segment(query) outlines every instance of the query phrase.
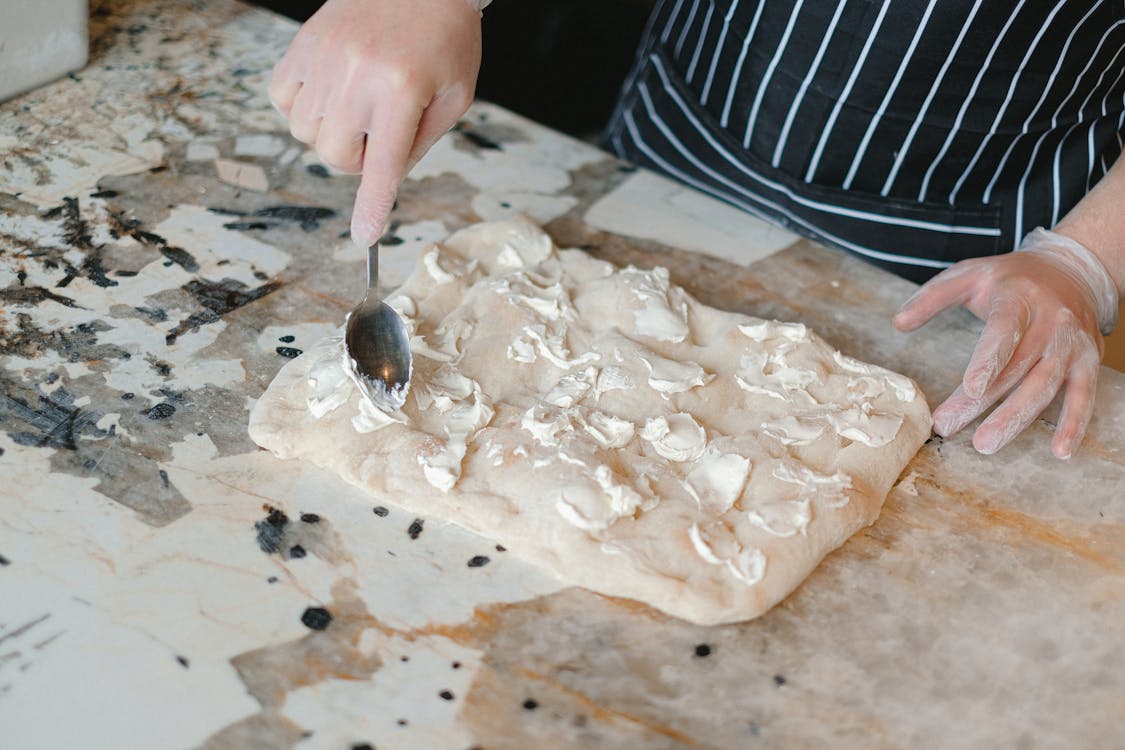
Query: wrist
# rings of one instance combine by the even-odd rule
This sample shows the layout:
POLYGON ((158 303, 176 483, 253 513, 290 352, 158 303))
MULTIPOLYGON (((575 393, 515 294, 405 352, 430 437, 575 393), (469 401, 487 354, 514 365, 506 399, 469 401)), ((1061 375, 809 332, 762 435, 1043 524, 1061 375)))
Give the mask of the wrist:
POLYGON ((1119 296, 1117 284, 1100 257, 1079 241, 1069 236, 1039 227, 1026 236, 1017 251, 1034 252, 1053 255, 1062 259, 1075 276, 1085 284, 1092 295, 1100 331, 1103 335, 1110 335, 1117 323, 1119 296))

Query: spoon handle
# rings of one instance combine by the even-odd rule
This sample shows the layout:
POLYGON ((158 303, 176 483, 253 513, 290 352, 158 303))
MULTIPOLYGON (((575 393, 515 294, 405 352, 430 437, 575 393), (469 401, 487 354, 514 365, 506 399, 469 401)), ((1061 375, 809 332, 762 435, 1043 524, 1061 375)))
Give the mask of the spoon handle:
POLYGON ((377 242, 368 247, 367 256, 368 295, 373 296, 377 296, 378 292, 379 264, 379 246, 377 242))

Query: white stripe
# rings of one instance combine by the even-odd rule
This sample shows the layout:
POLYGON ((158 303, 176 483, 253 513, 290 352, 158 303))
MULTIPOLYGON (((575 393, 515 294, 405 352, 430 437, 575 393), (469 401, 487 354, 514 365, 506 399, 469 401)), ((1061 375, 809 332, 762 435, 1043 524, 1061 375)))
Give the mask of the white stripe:
MULTIPOLYGON (((1103 97, 1101 111, 1103 117, 1109 117, 1108 104, 1109 96, 1125 75, 1125 65, 1123 65, 1120 70, 1117 77, 1111 85, 1108 88, 1106 93, 1103 97)), ((1120 49, 1118 53, 1120 55, 1120 49)))
POLYGON ((612 141, 615 148, 615 152, 619 158, 625 158, 622 156, 625 152, 624 145, 621 136, 620 132, 613 137, 612 141))
MULTIPOLYGON (((1053 165, 1053 193, 1054 197, 1051 226, 1058 222, 1060 210, 1060 167, 1062 143, 1056 152, 1053 165)), ((1114 56, 1107 69, 1103 71, 1096 84, 1087 96, 1079 110, 1079 120, 1068 130, 1064 140, 1082 121, 1082 116, 1086 106, 1095 92, 1100 86, 1108 70, 1112 68, 1118 57, 1125 48, 1124 44, 1114 56)), ((1089 184, 1089 174, 1093 170, 1094 158, 1094 130, 1098 122, 1098 118, 1094 117, 1088 130, 1087 167, 1087 184, 1089 184)), ((1103 97, 1101 111, 1103 116, 1107 115, 1107 102, 1109 94, 1125 72, 1124 66, 1103 97)))
POLYGON ((768 87, 779 61, 787 46, 792 31, 803 4, 803 0, 797 0, 776 51, 768 66, 762 79, 759 84, 758 90, 748 120, 742 143, 743 148, 748 148, 751 140, 754 127, 761 102, 768 87))
MULTIPOLYGON (((733 204, 752 214, 773 222, 776 220, 758 208, 716 188, 671 165, 642 140, 631 112, 626 112, 625 117, 626 125, 634 142, 642 152, 669 174, 676 176, 679 180, 701 191, 733 204)), ((890 262, 933 268, 947 268, 953 263, 885 253, 857 245, 817 228, 773 202, 759 196, 750 195, 751 198, 779 213, 795 224, 802 226, 817 235, 859 254, 890 262)), ((667 127, 650 110, 649 114, 653 121, 673 146, 686 158, 702 171, 711 172, 709 168, 701 163, 674 138, 667 127)), ((721 175, 715 174, 716 178, 723 179, 721 175)), ((642 83, 642 94, 646 93, 642 83)))
POLYGON ((687 71, 687 76, 686 80, 691 84, 701 50, 706 36, 714 9, 714 4, 709 0, 708 5, 709 5, 691 62, 687 71))
POLYGON ((808 71, 788 112, 775 149, 771 163, 774 168, 778 166, 785 145, 795 116, 802 103, 812 79, 817 73, 826 49, 833 37, 834 32, 847 0, 840 0, 828 27, 822 38, 820 45, 808 71))
POLYGON ((687 34, 694 20, 699 4, 699 0, 693 0, 692 8, 685 23, 675 46, 674 53, 678 59, 687 34))
MULTIPOLYGON (((1050 28, 1053 19, 1068 0, 1060 0, 1051 11, 1028 47, 1012 79, 1005 97, 996 113, 993 121, 973 156, 956 182, 948 197, 949 205, 955 205, 957 195, 970 175, 993 136, 1009 105, 1028 62, 1034 53, 1040 41, 1050 28)), ((1053 82, 1053 77, 1048 82, 1045 88, 1049 89, 1053 82)))
POLYGON ((953 140, 961 130, 961 125, 965 114, 998 48, 1012 24, 1018 16, 1020 10, 1025 2, 1021 0, 1010 16, 1004 26, 997 35, 993 45, 980 68, 969 91, 958 112, 953 125, 942 147, 925 174, 919 191, 918 200, 925 201, 930 181, 934 172, 946 154, 953 140))
MULTIPOLYGON (((672 24, 676 17, 684 0, 677 0, 676 4, 666 22, 660 38, 662 44, 666 43, 672 29, 672 24)), ((655 14, 659 13, 663 5, 663 1, 651 12, 655 14)))
POLYGON ((874 116, 870 121, 843 183, 843 189, 850 189, 854 178, 875 130, 882 118, 890 101, 897 89, 906 68, 912 60, 913 55, 930 17, 936 0, 930 0, 899 67, 874 116))
POLYGON ((959 33, 951 49, 925 99, 922 106, 897 154, 894 164, 881 190, 881 195, 886 197, 890 191, 912 143, 933 99, 940 87, 945 75, 956 56, 965 37, 982 4, 983 0, 976 0, 959 33))
MULTIPOLYGON (((626 96, 620 96, 605 127, 604 136, 608 140, 613 133, 620 133, 623 126, 622 119, 626 96)), ((625 92, 631 91, 643 67, 643 60, 642 51, 638 50, 636 57, 622 84, 620 91, 625 92)), ((653 12, 649 16, 644 26, 641 38, 647 40, 654 38, 658 17, 658 13, 664 5, 666 0, 658 0, 653 12)), ((646 52, 648 47, 642 47, 646 52)))
MULTIPOLYGON (((1086 191, 1090 190, 1090 178, 1096 165, 1096 156, 1094 152, 1094 131, 1097 124, 1097 119, 1091 123, 1087 138, 1088 145, 1086 180, 1086 191)), ((1052 227, 1058 222, 1059 202, 1056 200, 1053 213, 1053 219, 1051 225, 1052 227)), ((1058 188, 1056 184, 1056 195, 1058 192, 1058 188)))
POLYGON ((1049 226, 1053 227, 1057 222, 1057 218, 1060 202, 1060 166, 1061 154, 1063 146, 1070 134, 1077 127, 1077 123, 1069 128, 1061 141, 1053 159, 1052 174, 1052 201, 1051 212, 1052 220, 1049 226))
MULTIPOLYGON (((1036 143, 1027 166, 1018 186, 1017 191, 1015 226, 1015 235, 1017 239, 1022 236, 1023 228, 1023 220, 1024 197, 1026 190, 1026 183, 1035 164, 1035 158, 1043 141, 1053 130, 1043 133, 1036 143)), ((1098 80, 1088 93, 1086 98, 1078 109, 1078 119, 1064 134, 1059 144, 1054 161, 1057 169, 1058 154, 1072 131, 1084 122, 1083 113, 1091 98, 1104 79, 1105 75, 1121 53, 1125 48, 1124 44, 1115 54, 1106 70, 1103 70, 1098 80)), ((1109 33, 1103 37, 1095 51, 1091 56, 1091 62, 1096 57, 1109 33)), ((1120 20, 1111 27, 1110 31, 1125 22, 1120 20)), ((1057 196, 1058 179, 1056 176, 1054 189, 1057 196)), ((1058 202, 1056 197, 1056 207, 1058 202)))
POLYGON ((760 0, 759 4, 746 35, 729 84, 726 98, 720 119, 720 125, 725 129, 728 125, 730 112, 736 87, 740 81, 742 68, 765 5, 765 0, 760 0))
MULTIPOLYGON (((722 53, 726 37, 728 33, 731 20, 737 9, 739 0, 733 0, 730 7, 724 17, 722 29, 714 51, 713 56, 707 77, 701 95, 701 103, 706 104, 720 55, 722 53)), ((764 5, 764 0, 759 0, 760 3, 764 5)))
MULTIPOLYGON (((984 236, 999 236, 999 228, 951 225, 911 219, 894 218, 879 214, 860 211, 812 200, 794 192, 785 185, 769 179, 745 165, 720 144, 706 126, 700 122, 672 85, 659 57, 653 54, 650 58, 661 79, 665 91, 673 100, 682 113, 692 124, 695 129, 722 158, 748 177, 768 188, 784 194, 798 204, 820 211, 878 223, 935 231, 984 236)), ((732 188, 753 198, 758 197, 743 185, 731 183, 732 188)), ((649 113, 655 120, 655 114, 649 113)))
POLYGON ((883 0, 879 13, 862 50, 859 58, 853 68, 850 76, 834 107, 822 133, 805 176, 805 182, 812 182, 827 141, 834 127, 836 120, 843 105, 851 91, 886 15, 890 0, 883 0))
MULTIPOLYGON (((1075 26, 1068 37, 1054 68, 1051 73, 1048 84, 1044 86, 1041 98, 1021 127, 1021 135, 1029 133, 1030 124, 1037 116, 1042 106, 1045 102, 1054 83, 1058 72, 1066 58, 1072 41, 1080 28, 1089 17, 1101 4, 1099 0, 1075 26)), ((1002 174, 1008 159, 1019 141, 1020 137, 1013 138, 998 165, 982 196, 982 201, 988 203, 991 199, 992 191, 1002 174)), ((1052 128, 1057 126, 1057 118, 1061 110, 1062 104, 1052 117, 1052 128)), ((1080 82, 1093 59, 1087 63, 1087 68, 1075 80, 1080 82)), ((1074 89, 1064 99, 1064 103, 1073 95, 1074 89)))

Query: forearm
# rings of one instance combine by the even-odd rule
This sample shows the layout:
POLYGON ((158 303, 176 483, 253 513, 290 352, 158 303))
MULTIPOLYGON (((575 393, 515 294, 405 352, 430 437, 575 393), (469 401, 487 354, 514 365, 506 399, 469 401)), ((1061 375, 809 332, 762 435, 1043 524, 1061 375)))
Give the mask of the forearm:
POLYGON ((1119 296, 1125 296, 1125 156, 1121 156, 1110 170, 1095 186, 1057 225, 1053 230, 1079 242, 1097 256, 1115 284, 1119 296))

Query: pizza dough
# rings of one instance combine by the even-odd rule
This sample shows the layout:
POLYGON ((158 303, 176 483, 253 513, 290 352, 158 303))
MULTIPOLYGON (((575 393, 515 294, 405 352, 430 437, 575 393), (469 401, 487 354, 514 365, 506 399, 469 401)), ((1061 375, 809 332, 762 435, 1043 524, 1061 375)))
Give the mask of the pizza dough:
POLYGON ((578 250, 558 249, 535 224, 520 219, 468 227, 425 252, 415 272, 388 302, 403 315, 411 336, 415 370, 403 410, 385 414, 364 400, 346 372, 341 336, 334 336, 284 367, 251 412, 252 438, 279 456, 308 460, 371 492, 373 499, 457 523, 496 540, 516 554, 549 569, 568 582, 611 595, 636 599, 697 624, 727 623, 757 617, 794 590, 825 555, 876 518, 889 488, 930 432, 930 414, 924 399, 910 379, 839 354, 800 324, 767 321, 707 308, 671 283, 666 269, 618 268, 578 250))

